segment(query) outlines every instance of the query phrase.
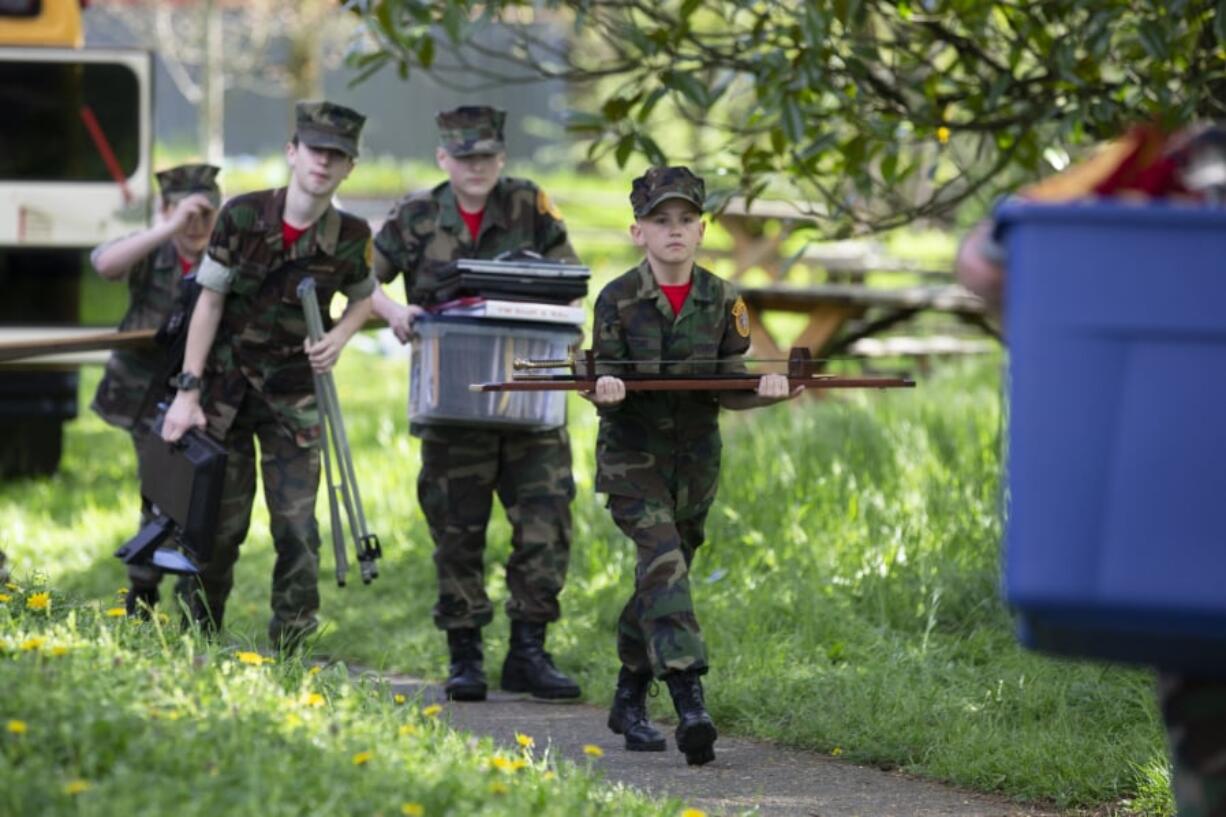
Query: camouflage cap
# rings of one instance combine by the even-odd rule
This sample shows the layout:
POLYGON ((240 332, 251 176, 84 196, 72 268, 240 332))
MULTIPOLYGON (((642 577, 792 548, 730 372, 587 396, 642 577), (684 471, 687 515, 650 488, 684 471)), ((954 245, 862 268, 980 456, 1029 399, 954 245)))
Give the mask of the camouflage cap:
POLYGON ((505 150, 504 131, 506 112, 487 106, 463 106, 453 110, 437 113, 436 120, 440 133, 441 145, 451 156, 458 158, 475 155, 500 153, 505 150))
POLYGON ((326 148, 338 150, 353 158, 358 157, 358 139, 365 120, 363 115, 352 109, 326 101, 312 102, 298 102, 296 106, 296 135, 301 143, 314 148, 326 148))
POLYGON ((209 164, 183 164, 157 172, 156 176, 163 202, 169 204, 194 193, 204 193, 215 207, 220 206, 221 192, 215 177, 220 173, 220 168, 209 164))
POLYGON ((647 215, 662 202, 671 199, 680 199, 690 202, 702 212, 706 198, 704 181, 685 166, 676 167, 652 167, 633 181, 630 200, 636 219, 647 215))

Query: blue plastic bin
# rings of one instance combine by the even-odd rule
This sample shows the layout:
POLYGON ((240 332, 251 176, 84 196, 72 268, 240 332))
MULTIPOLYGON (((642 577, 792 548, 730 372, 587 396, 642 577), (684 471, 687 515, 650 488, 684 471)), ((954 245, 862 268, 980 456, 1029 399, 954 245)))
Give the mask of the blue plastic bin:
POLYGON ((1092 203, 1057 205, 1008 203, 997 211, 1008 265, 1006 323, 1010 352, 1010 410, 1004 582, 1006 597, 1019 614, 1020 638, 1029 646, 1061 654, 1117 660, 1226 676, 1226 211, 1184 205, 1092 203))

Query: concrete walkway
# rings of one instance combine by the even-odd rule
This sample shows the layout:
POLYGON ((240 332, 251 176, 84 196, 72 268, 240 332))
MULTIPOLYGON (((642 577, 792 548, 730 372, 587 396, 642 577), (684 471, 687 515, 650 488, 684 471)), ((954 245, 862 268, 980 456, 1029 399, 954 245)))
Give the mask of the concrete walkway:
POLYGON ((539 751, 549 747, 554 754, 599 771, 609 781, 622 783, 656 795, 671 795, 710 814, 738 815, 756 809, 758 814, 782 817, 1055 817, 1057 812, 1022 806, 1000 798, 968 792, 890 772, 858 766, 823 755, 722 734, 716 744, 717 760, 703 767, 687 767, 683 755, 676 750, 670 728, 661 723, 670 745, 665 753, 631 753, 624 750, 621 738, 611 734, 605 725, 606 711, 582 704, 543 703, 527 697, 492 691, 488 701, 480 703, 447 702, 439 687, 408 676, 385 675, 393 693, 421 696, 426 703, 441 703, 453 728, 490 737, 514 749, 516 732, 532 736, 539 751), (584 745, 599 745, 605 755, 594 759, 583 754, 584 745))

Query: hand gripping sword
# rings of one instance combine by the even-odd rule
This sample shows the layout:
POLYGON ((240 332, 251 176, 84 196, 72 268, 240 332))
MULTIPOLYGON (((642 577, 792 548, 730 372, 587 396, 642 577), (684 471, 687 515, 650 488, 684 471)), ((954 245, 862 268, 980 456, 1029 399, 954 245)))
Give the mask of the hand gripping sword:
MULTIPOLYGON (((368 531, 332 372, 314 373, 314 384, 321 417, 321 440, 323 469, 326 474, 337 584, 344 587, 349 566, 339 505, 343 503, 353 537, 362 580, 366 585, 379 575, 376 560, 383 555, 378 537, 368 531), (336 477, 334 481, 332 458, 334 453, 336 461, 336 477)), ((303 305, 309 339, 316 344, 325 335, 313 277, 303 278, 297 289, 297 294, 303 305)))

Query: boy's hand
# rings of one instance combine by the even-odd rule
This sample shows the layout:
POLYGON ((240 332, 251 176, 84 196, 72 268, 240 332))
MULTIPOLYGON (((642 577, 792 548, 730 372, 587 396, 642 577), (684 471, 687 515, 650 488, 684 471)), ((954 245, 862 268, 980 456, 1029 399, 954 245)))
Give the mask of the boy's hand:
POLYGON ((317 343, 312 343, 309 337, 304 339, 304 350, 308 357, 313 372, 317 374, 323 374, 329 371, 337 362, 348 338, 334 329, 322 336, 317 343))
POLYGON ((213 205, 208 196, 202 193, 196 193, 185 197, 178 201, 168 219, 177 233, 187 228, 193 217, 204 220, 213 209, 213 205))
POLYGON ((414 338, 413 322, 426 312, 422 307, 415 305, 403 305, 395 304, 396 308, 387 321, 397 339, 403 344, 407 343, 414 338))
POLYGON ((775 373, 763 375, 760 380, 757 390, 758 397, 765 401, 776 402, 794 398, 805 390, 803 384, 791 390, 787 376, 775 373))
POLYGON ((606 375, 597 379, 594 390, 589 392, 581 392, 582 396, 599 406, 610 406, 615 405, 623 401, 626 394, 624 382, 618 378, 606 375))
POLYGON ((205 428, 207 424, 205 416, 199 402, 199 390, 178 392, 164 418, 162 428, 162 438, 167 442, 174 442, 181 438, 185 432, 192 428, 205 428))

